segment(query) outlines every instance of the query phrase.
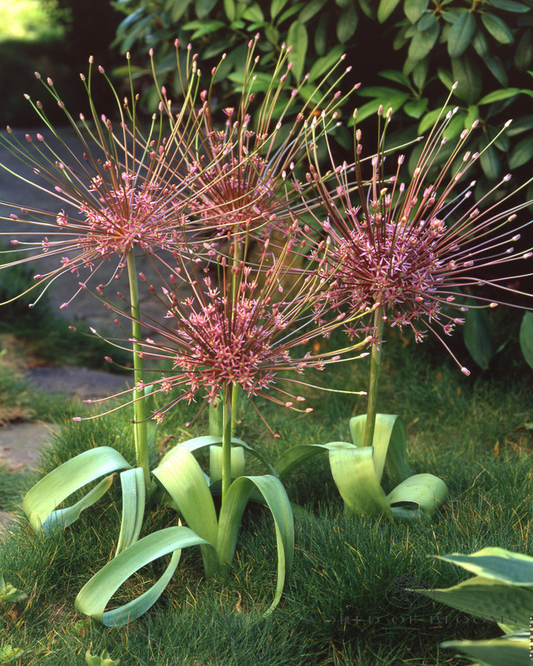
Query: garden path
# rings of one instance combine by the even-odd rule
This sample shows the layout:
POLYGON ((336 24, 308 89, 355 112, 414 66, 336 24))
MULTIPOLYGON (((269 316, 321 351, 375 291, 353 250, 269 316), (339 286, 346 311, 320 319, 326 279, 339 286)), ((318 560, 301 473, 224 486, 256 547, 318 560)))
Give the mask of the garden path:
MULTIPOLYGON (((50 393, 59 393, 71 398, 92 399, 106 396, 117 392, 132 384, 132 376, 123 376, 82 368, 41 367, 29 370, 25 375, 30 387, 50 393)), ((0 461, 4 462, 10 471, 29 470, 37 466, 43 447, 48 446, 59 431, 59 425, 37 421, 33 422, 20 421, 0 426, 0 461)), ((0 534, 16 517, 11 514, 0 510, 0 534)))

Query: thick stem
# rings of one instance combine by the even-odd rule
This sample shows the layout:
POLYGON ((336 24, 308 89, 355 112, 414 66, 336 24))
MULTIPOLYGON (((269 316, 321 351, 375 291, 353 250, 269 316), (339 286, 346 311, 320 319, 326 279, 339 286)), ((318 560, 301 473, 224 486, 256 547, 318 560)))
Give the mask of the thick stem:
POLYGON ((373 442, 377 408, 377 401, 381 361, 385 310, 382 306, 378 306, 374 312, 373 321, 375 333, 375 341, 372 345, 370 375, 367 410, 363 446, 372 446, 373 442))
POLYGON ((226 384, 223 388, 223 401, 222 447, 222 506, 231 483, 231 428, 232 424, 231 413, 231 387, 226 384))
MULTIPOLYGON (((133 393, 134 403, 134 432, 137 466, 142 468, 147 490, 150 486, 150 480, 149 457, 147 437, 147 420, 148 416, 144 396, 144 390, 137 390, 139 386, 143 387, 144 377, 143 361, 141 355, 142 349, 141 345, 133 342, 133 359, 135 388, 133 393)), ((127 257, 127 266, 129 282, 132 322, 132 340, 141 341, 141 332, 139 299, 138 282, 133 251, 130 251, 127 257)))

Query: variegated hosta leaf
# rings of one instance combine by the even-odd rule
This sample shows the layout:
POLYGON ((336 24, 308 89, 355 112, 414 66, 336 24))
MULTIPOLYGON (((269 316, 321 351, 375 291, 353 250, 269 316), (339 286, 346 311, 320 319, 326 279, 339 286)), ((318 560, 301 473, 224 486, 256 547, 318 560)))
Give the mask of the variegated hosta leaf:
POLYGON ((510 585, 487 578, 476 576, 450 588, 433 590, 425 593, 438 601, 458 610, 499 623, 509 624, 514 623, 516 629, 528 626, 533 607, 533 591, 525 588, 510 585))
POLYGON ((438 557, 443 560, 458 565, 471 572, 481 576, 514 585, 533 587, 533 557, 526 555, 509 551, 505 549, 496 547, 488 547, 471 554, 461 554, 457 553, 438 557))
POLYGON ((481 660, 476 664, 472 664, 472 666, 531 666, 531 659, 529 656, 529 639, 512 640, 507 638, 478 641, 450 641, 442 643, 441 647, 459 650, 467 655, 471 658, 481 660))
POLYGON ((525 666, 530 663, 528 632, 533 604, 533 558, 528 556, 498 548, 489 547, 468 555, 455 554, 438 558, 462 567, 479 575, 450 588, 438 590, 416 590, 452 607, 479 617, 496 622, 507 635, 505 638, 486 641, 452 641, 443 643, 442 647, 457 649, 480 661, 478 666, 525 666))
POLYGON ((76 521, 81 512, 99 500, 111 486, 113 473, 131 468, 130 464, 117 451, 110 447, 100 447, 84 452, 62 464, 44 477, 28 492, 23 501, 23 508, 34 530, 46 530, 65 527, 76 521), (95 487, 73 506, 55 511, 56 507, 75 492, 104 475, 108 475, 95 487))
POLYGON ((75 607, 78 612, 83 613, 108 626, 121 626, 141 616, 155 603, 166 587, 178 565, 182 548, 198 545, 207 548, 211 546, 187 527, 169 527, 144 537, 119 554, 93 576, 77 595, 75 607), (124 582, 138 570, 159 558, 172 553, 171 560, 162 576, 153 586, 138 597, 116 609, 105 611, 108 602, 124 582))

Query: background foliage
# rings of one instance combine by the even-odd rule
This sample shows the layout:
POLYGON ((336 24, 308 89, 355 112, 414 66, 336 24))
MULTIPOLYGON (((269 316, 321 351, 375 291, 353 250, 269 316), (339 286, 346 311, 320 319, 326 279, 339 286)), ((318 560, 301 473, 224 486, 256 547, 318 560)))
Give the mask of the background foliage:
MULTIPOLYGON (((340 0, 330 1, 258 0, 118 0, 113 5, 127 15, 118 27, 116 43, 122 51, 136 51, 144 54, 148 48, 154 48, 159 70, 168 72, 168 81, 179 95, 179 83, 175 75, 174 39, 178 37, 182 43, 191 42, 209 69, 225 51, 227 56, 221 72, 219 93, 222 100, 238 87, 246 39, 258 32, 262 35, 260 71, 267 71, 282 43, 294 46, 293 78, 298 83, 308 73, 310 84, 326 73, 343 51, 347 53, 346 63, 353 67, 348 83, 363 82, 359 92, 350 101, 344 117, 349 125, 353 105, 359 107, 358 122, 374 114, 380 105, 394 110, 396 122, 402 125, 396 140, 412 139, 430 128, 453 81, 459 82, 451 102, 460 108, 447 133, 451 139, 477 118, 481 128, 470 148, 481 152, 505 122, 512 117, 514 122, 481 157, 482 176, 475 195, 480 196, 507 172, 521 170, 533 156, 533 139, 529 132, 533 127, 531 76, 530 71, 533 55, 533 0, 340 0)), ((336 139, 345 146, 350 135, 340 129, 336 139)))

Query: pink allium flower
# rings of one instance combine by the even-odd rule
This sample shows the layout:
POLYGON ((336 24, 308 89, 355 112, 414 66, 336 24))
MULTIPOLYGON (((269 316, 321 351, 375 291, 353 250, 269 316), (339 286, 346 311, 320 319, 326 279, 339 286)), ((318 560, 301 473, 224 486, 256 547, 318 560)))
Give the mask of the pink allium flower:
MULTIPOLYGON (((322 83, 305 96, 308 101, 302 103, 300 92, 307 79, 297 88, 290 86, 291 47, 282 46, 273 74, 258 80, 254 70, 260 58, 254 54, 259 35, 249 42, 240 100, 234 106, 225 108, 218 112, 213 109, 212 94, 217 73, 214 69, 210 88, 199 93, 203 104, 199 109, 191 109, 189 123, 197 132, 197 140, 188 142, 189 149, 187 154, 188 174, 194 178, 195 196, 190 203, 190 228, 195 226, 201 236, 206 230, 216 246, 231 235, 231 242, 248 242, 250 235, 257 240, 267 238, 274 229, 285 233, 299 211, 303 211, 302 198, 308 185, 297 180, 294 171, 304 155, 308 121, 320 108, 328 126, 336 120, 336 109, 343 100, 333 87, 322 90, 322 83), (296 120, 289 122, 285 116, 298 105, 296 120)), ((173 106, 164 90, 162 94, 163 107, 171 110, 173 106)), ((331 70, 335 71, 342 61, 342 57, 331 70)), ((350 68, 340 74, 335 85, 350 68)))
MULTIPOLYGON (((21 161, 21 171, 12 174, 50 195, 51 204, 48 210, 33 209, 30 205, 22 207, 3 203, 18 211, 9 216, 27 229, 19 233, 10 243, 26 257, 1 267, 52 256, 57 257, 57 267, 44 274, 35 276, 36 287, 68 273, 83 277, 80 288, 84 287, 104 262, 114 258, 115 263, 113 275, 118 276, 124 267, 129 253, 136 248, 155 256, 159 251, 174 250, 183 242, 186 206, 191 197, 187 180, 180 176, 181 161, 177 160, 173 131, 169 130, 165 136, 158 130, 161 119, 154 116, 147 134, 141 132, 135 108, 138 99, 124 100, 124 108, 117 107, 119 116, 117 122, 98 115, 92 102, 91 84, 92 57, 88 78, 83 77, 91 104, 92 116, 90 123, 81 115, 81 125, 64 109, 79 142, 79 149, 71 148, 49 124, 40 101, 32 105, 53 134, 52 143, 39 133, 34 138, 27 133, 25 142, 18 139, 11 129, 1 140, 5 148, 21 161), (85 275, 81 276, 80 269, 85 269, 85 275)), ((60 106, 64 108, 52 82, 49 78, 44 85, 60 106)), ((5 232, 1 235, 13 237, 13 233, 5 232)))
MULTIPOLYGON (((267 239, 263 255, 264 264, 254 269, 242 262, 228 271, 222 270, 223 282, 217 287, 208 276, 188 276, 187 290, 192 288, 193 296, 182 296, 177 279, 172 289, 164 287, 160 294, 155 288, 151 289, 166 309, 166 325, 144 322, 150 329, 150 336, 141 342, 143 358, 170 361, 174 369, 149 384, 164 394, 177 387, 182 390, 156 417, 159 421, 165 412, 181 401, 204 400, 204 405, 217 402, 223 387, 238 385, 248 397, 262 396, 294 410, 305 400, 301 395, 294 395, 287 390, 285 382, 301 385, 306 384, 300 377, 308 368, 323 369, 327 364, 337 362, 348 352, 354 352, 362 345, 351 345, 345 350, 314 352, 308 351, 309 341, 328 334, 343 323, 344 315, 337 313, 326 323, 316 326, 316 301, 327 292, 328 284, 314 271, 301 271, 297 274, 289 269, 292 242, 288 242, 277 256, 270 253, 267 239), (285 289, 281 286, 290 271, 293 285, 285 289)), ((318 315, 325 316, 329 306, 324 305, 318 315)), ((221 258, 222 269, 226 269, 226 260, 221 258)))
MULTIPOLYGON (((324 216, 320 222, 327 239, 324 275, 335 281, 330 296, 336 301, 338 307, 353 312, 361 312, 379 304, 389 326, 412 327, 417 341, 421 341, 428 330, 450 335, 456 325, 464 323, 464 307, 459 296, 467 289, 482 285, 497 288, 503 293, 502 301, 471 293, 481 307, 505 302, 510 290, 504 281, 532 275, 530 250, 514 251, 514 245, 520 239, 519 228, 531 223, 527 216, 519 223, 516 212, 526 207, 527 202, 505 210, 501 203, 489 205, 483 211, 482 204, 498 186, 476 203, 470 202, 474 182, 464 184, 464 176, 479 158, 478 154, 462 153, 463 146, 474 127, 464 131, 444 165, 432 170, 446 141, 442 134, 453 113, 449 113, 442 124, 434 128, 424 145, 412 177, 404 182, 402 178, 403 155, 398 158, 389 177, 385 175, 389 159, 384 152, 371 158, 371 173, 368 182, 363 179, 361 132, 356 130, 356 163, 352 168, 345 164, 336 168, 337 188, 331 193, 322 184, 318 166, 311 169, 308 180, 313 182, 322 199, 324 216), (487 268, 507 265, 510 273, 505 279, 487 277, 487 268)), ((348 328, 349 334, 375 335, 374 324, 363 327, 360 321, 358 326, 348 328)))

